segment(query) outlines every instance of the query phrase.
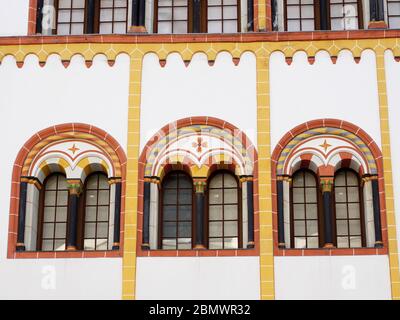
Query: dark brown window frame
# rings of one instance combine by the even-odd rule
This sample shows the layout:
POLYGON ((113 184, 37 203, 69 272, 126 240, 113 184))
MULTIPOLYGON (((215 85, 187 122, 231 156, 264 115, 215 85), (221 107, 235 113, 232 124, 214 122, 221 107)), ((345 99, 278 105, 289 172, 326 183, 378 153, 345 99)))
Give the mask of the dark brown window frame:
MULTIPOLYGON (((208 1, 202 1, 201 4, 200 25, 201 33, 208 33, 208 1)), ((188 0, 188 9, 187 22, 188 24, 187 29, 188 33, 193 33, 193 1, 188 0)), ((156 0, 154 2, 154 8, 153 29, 153 33, 158 33, 158 1, 156 0)), ((241 1, 237 0, 237 33, 241 32, 241 1)), ((174 20, 165 20, 167 21, 171 21, 172 24, 174 20)), ((224 20, 218 20, 223 23, 224 20)), ((223 6, 223 0, 222 1, 222 5, 217 6, 223 6)))
MULTIPOLYGON (((238 188, 228 188, 231 189, 237 189, 237 208, 238 220, 224 220, 224 208, 225 204, 223 199, 222 203, 223 211, 222 215, 223 219, 221 220, 212 220, 215 221, 222 222, 223 228, 223 235, 220 237, 211 237, 214 238, 222 238, 223 243, 223 247, 215 250, 236 250, 242 248, 243 244, 243 227, 242 198, 242 187, 240 182, 235 174, 228 170, 218 170, 214 172, 210 176, 207 181, 206 204, 206 217, 205 230, 207 247, 209 248, 209 242, 210 238, 209 229, 210 218, 209 220, 210 198, 209 194, 211 189, 209 187, 210 183, 214 177, 220 174, 228 174, 232 176, 235 180, 238 188), (238 248, 231 248, 225 249, 224 238, 231 238, 230 236, 224 237, 224 221, 238 221, 238 248)), ((224 183, 222 188, 217 188, 224 190, 224 183)))
MULTIPOLYGON (((100 25, 102 23, 109 23, 100 21, 100 15, 101 9, 100 1, 96 1, 95 4, 94 12, 90 12, 89 6, 88 4, 88 0, 84 0, 84 7, 83 34, 88 34, 89 27, 88 22, 90 13, 93 14, 94 22, 93 29, 93 33, 99 33, 100 25)), ((53 34, 56 35, 58 34, 58 27, 59 21, 58 23, 60 9, 59 6, 59 0, 54 0, 55 14, 55 29, 53 29, 53 34)), ((115 0, 111 0, 113 1, 113 5, 112 9, 126 8, 125 33, 129 27, 128 23, 129 11, 129 2, 130 1, 126 0, 126 7, 115 7, 115 0)), ((73 0, 71 2, 71 8, 68 10, 71 10, 70 21, 69 23, 61 23, 69 26, 69 34, 71 34, 71 29, 72 25, 77 23, 72 22, 72 10, 82 10, 81 8, 77 9, 72 8, 73 0)), ((123 22, 121 21, 114 21, 114 9, 113 11, 113 18, 110 23, 112 24, 112 34, 114 31, 114 22, 123 22)))
MULTIPOLYGON (((192 250, 194 246, 195 232, 195 206, 194 189, 192 177, 184 171, 180 170, 174 170, 168 173, 167 173, 160 185, 161 189, 159 199, 158 222, 158 247, 162 250, 192 250), (176 224, 176 237, 174 238, 169 237, 166 239, 176 239, 176 249, 163 249, 162 242, 165 238, 163 237, 164 217, 164 190, 165 192, 164 185, 167 178, 174 174, 178 174, 176 175, 183 174, 188 178, 191 183, 192 196, 191 207, 192 208, 191 213, 191 249, 178 249, 178 236, 179 222, 178 213, 177 211, 176 224)), ((177 191, 176 205, 178 208, 178 199, 179 195, 177 191)), ((179 191, 179 178, 176 190, 179 191)))
MULTIPOLYGON (((57 195, 59 191, 68 192, 68 188, 59 190, 58 187, 58 182, 59 176, 63 176, 67 180, 65 174, 56 172, 47 176, 42 185, 42 189, 40 190, 39 199, 38 223, 38 227, 36 247, 37 251, 42 251, 42 245, 44 240, 53 240, 53 250, 44 250, 48 252, 56 251, 54 245, 56 240, 62 239, 55 237, 56 227, 57 212, 55 212, 54 219, 54 226, 53 237, 52 239, 48 238, 43 239, 43 231, 45 222, 44 219, 44 211, 47 206, 45 205, 46 191, 56 191, 56 197, 55 208, 57 208, 57 195), (48 180, 57 175, 57 186, 56 190, 47 190, 46 187, 48 180)), ((62 207, 66 207, 67 211, 66 228, 65 239, 65 246, 67 243, 68 228, 69 214, 69 201, 67 201, 67 205, 62 207)))
POLYGON ((389 5, 389 3, 397 3, 400 7, 400 0, 387 0, 386 3, 386 7, 387 21, 389 30, 391 28, 390 23, 391 18, 399 18, 400 20, 400 14, 394 15, 390 14, 389 5))
POLYGON ((84 185, 83 194, 80 200, 80 206, 78 221, 78 247, 80 250, 91 251, 104 251, 109 250, 109 233, 110 223, 111 201, 111 188, 109 185, 108 189, 99 189, 99 176, 107 176, 104 172, 98 171, 92 173, 86 177, 84 185), (86 218, 86 210, 88 206, 86 202, 87 196, 88 191, 93 191, 95 190, 97 191, 97 195, 96 199, 97 203, 96 205, 88 205, 91 207, 96 207, 96 222, 87 222, 90 223, 95 223, 96 227, 95 236, 94 238, 85 238, 86 218), (107 235, 107 249, 96 249, 97 237, 97 223, 104 223, 107 221, 98 221, 98 212, 99 206, 108 206, 107 235), (108 205, 99 205, 99 192, 104 190, 108 190, 108 205), (93 176, 98 176, 97 181, 97 189, 88 189, 87 185, 89 181, 93 176), (84 243, 86 239, 95 240, 95 249, 84 249, 84 243))
MULTIPOLYGON (((359 200, 360 218, 358 219, 350 219, 349 217, 348 204, 353 202, 346 201, 345 203, 346 205, 347 219, 339 219, 342 220, 346 220, 348 227, 348 233, 347 237, 349 238, 349 247, 343 247, 344 249, 348 249, 357 248, 351 246, 350 241, 351 236, 350 231, 349 220, 360 220, 361 242, 361 248, 366 248, 366 234, 365 215, 364 204, 363 189, 360 177, 358 173, 352 169, 348 168, 341 168, 335 172, 334 180, 338 174, 342 172, 351 172, 357 177, 358 189, 359 200)), ((338 239, 337 230, 336 206, 335 191, 336 186, 334 182, 332 193, 332 198, 333 206, 332 204, 333 220, 333 230, 334 244, 337 248, 337 237, 338 239)), ((348 193, 347 174, 345 174, 345 186, 340 186, 346 188, 346 199, 348 199, 348 193)), ((342 201, 340 204, 344 204, 342 201)))
MULTIPOLYGON (((318 0, 314 0, 314 30, 320 30, 321 28, 320 2, 318 0)), ((361 0, 356 0, 353 2, 357 2, 357 6, 358 30, 364 29, 363 23, 364 19, 363 15, 364 12, 361 0)), ((301 8, 300 10, 300 15, 298 19, 287 19, 287 6, 299 6, 301 7, 301 0, 299 0, 300 4, 296 4, 290 5, 287 4, 287 0, 284 0, 284 30, 286 31, 288 30, 287 25, 288 20, 296 20, 300 21, 300 27, 301 25, 301 8)), ((331 19, 332 21, 331 12, 331 4, 341 4, 339 3, 332 3, 329 1, 328 5, 327 20, 328 30, 331 30, 331 19)), ((311 20, 311 18, 307 18, 307 20, 311 20)), ((308 3, 303 5, 309 5, 308 3)), ((301 30, 295 30, 298 31, 303 31, 301 30)), ((295 32, 294 30, 290 32, 295 32)), ((342 29, 345 30, 347 29, 342 29)))
MULTIPOLYGON (((307 219, 306 209, 304 212, 304 219, 299 220, 304 220, 305 224, 305 238, 309 238, 307 235, 307 220, 317 220, 318 230, 318 241, 319 247, 323 247, 323 241, 324 237, 323 226, 324 219, 323 218, 322 202, 320 189, 318 183, 318 177, 316 173, 311 170, 307 169, 300 169, 292 174, 292 181, 290 187, 290 195, 289 193, 290 201, 290 248, 300 249, 295 247, 294 218, 294 211, 293 190, 294 189, 293 184, 294 176, 300 173, 303 173, 303 180, 306 172, 312 174, 315 180, 315 184, 317 204, 317 219, 307 219)), ((305 190, 306 190, 305 183, 305 179, 302 187, 304 190, 304 199, 306 199, 305 190)), ((306 239, 306 248, 308 248, 308 239, 306 239)), ((305 202, 301 204, 308 204, 305 202)))

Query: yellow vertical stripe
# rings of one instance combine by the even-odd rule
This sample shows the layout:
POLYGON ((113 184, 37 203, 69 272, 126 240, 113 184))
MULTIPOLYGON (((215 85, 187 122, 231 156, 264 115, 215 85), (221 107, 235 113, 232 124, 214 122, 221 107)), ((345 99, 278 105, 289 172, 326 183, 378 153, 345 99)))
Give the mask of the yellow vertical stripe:
POLYGON ((398 254, 396 228, 395 222, 394 201, 394 197, 392 179, 392 164, 390 146, 390 137, 388 113, 388 105, 385 68, 384 50, 380 48, 376 50, 378 91, 379 101, 381 136, 384 172, 386 207, 386 212, 388 228, 389 252, 389 258, 392 294, 392 298, 398 300, 400 299, 400 279, 398 259, 398 254))
POLYGON ((260 295, 262 300, 275 299, 274 286, 274 262, 273 253, 272 220, 271 174, 271 156, 270 133, 270 97, 269 92, 270 88, 269 79, 269 55, 260 53, 257 57, 257 119, 258 137, 257 135, 259 174, 258 178, 259 188, 259 210, 260 232, 260 295))
POLYGON ((139 124, 140 118, 141 84, 142 62, 142 54, 137 51, 131 55, 130 68, 129 101, 128 114, 128 149, 127 153, 128 161, 127 170, 126 193, 125 219, 124 242, 123 272, 122 295, 123 300, 131 300, 135 299, 136 271, 136 250, 137 218, 138 171, 139 145, 139 139, 140 129, 139 124))

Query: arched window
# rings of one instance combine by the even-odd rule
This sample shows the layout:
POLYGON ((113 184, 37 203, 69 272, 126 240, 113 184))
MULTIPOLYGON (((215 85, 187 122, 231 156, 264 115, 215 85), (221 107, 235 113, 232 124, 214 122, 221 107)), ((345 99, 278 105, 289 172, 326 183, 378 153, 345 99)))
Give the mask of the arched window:
POLYGON ((319 196, 316 177, 314 173, 308 170, 299 170, 293 175, 292 186, 291 234, 291 246, 295 248, 319 248, 319 227, 318 200, 319 196))
POLYGON ((219 33, 235 33, 240 31, 240 15, 241 17, 240 1, 236 0, 213 0, 201 1, 198 8, 192 1, 182 0, 155 0, 154 17, 154 32, 162 34, 177 33, 175 34, 193 32, 195 19, 194 12, 198 10, 200 21, 198 21, 200 32, 219 33))
POLYGON ((314 0, 285 0, 285 29, 288 31, 311 31, 315 30, 315 11, 314 0))
POLYGON ((209 249, 234 249, 239 247, 240 243, 240 233, 239 231, 241 218, 239 214, 240 200, 238 182, 234 176, 228 172, 218 172, 209 180, 208 195, 208 235, 209 249))
POLYGON ((84 209, 84 234, 83 241, 84 250, 107 250, 109 246, 109 232, 110 210, 110 187, 107 176, 102 173, 93 173, 87 179, 85 184, 84 209))
POLYGON ((192 218, 193 188, 193 184, 191 179, 186 173, 179 171, 173 171, 166 176, 162 184, 161 211, 160 245, 162 249, 192 249, 192 218))
POLYGON ((65 250, 66 243, 67 229, 68 205, 68 191, 66 178, 63 174, 57 173, 51 175, 45 180, 41 195, 41 206, 39 224, 39 231, 38 244, 39 250, 46 251, 58 251, 65 250))
POLYGON ((348 248, 361 247, 365 245, 362 210, 362 206, 359 177, 352 169, 342 169, 335 174, 334 187, 335 210, 336 220, 336 235, 337 247, 342 248, 348 248))

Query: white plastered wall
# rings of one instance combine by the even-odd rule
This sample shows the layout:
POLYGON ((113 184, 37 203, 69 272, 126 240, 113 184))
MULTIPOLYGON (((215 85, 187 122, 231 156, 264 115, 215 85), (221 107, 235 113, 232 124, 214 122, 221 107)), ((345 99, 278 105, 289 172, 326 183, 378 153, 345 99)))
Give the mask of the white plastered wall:
POLYGON ((137 284, 136 289, 137 295, 137 299, 159 299, 186 300, 221 299, 232 300, 259 299, 260 286, 259 283, 259 257, 166 257, 141 257, 137 259, 137 284))
POLYGON ((2 8, 0 11, 0 36, 20 36, 27 35, 28 29, 29 0, 19 0, 15 1, 4 0, 0 0, 0 7, 2 8))
MULTIPOLYGON (((399 124, 400 114, 400 94, 399 90, 400 84, 400 64, 395 61, 392 51, 386 51, 385 56, 385 64, 387 87, 389 114, 390 139, 391 145, 392 169, 392 174, 394 193, 395 214, 395 218, 397 229, 397 241, 400 242, 400 128, 399 124)), ((399 259, 400 261, 400 254, 399 259)))
POLYGON ((67 70, 62 64, 58 55, 50 56, 45 66, 41 68, 36 57, 32 55, 26 58, 23 68, 18 70, 14 58, 10 56, 4 58, 0 67, 0 86, 2 90, 0 97, 0 117, 3 121, 1 130, 7 138, 3 139, 3 150, 0 156, 0 193, 3 197, 0 202, 0 281, 0 298, 8 299, 19 298, 72 298, 117 299, 121 298, 122 258, 95 259, 7 259, 7 242, 12 168, 16 157, 20 149, 27 140, 38 131, 58 124, 76 122, 94 125, 106 131, 117 140, 126 152, 127 142, 127 122, 129 82, 129 66, 130 60, 127 55, 119 55, 114 66, 110 68, 105 57, 101 55, 95 57, 91 68, 87 68, 82 57, 74 56, 67 70))
MULTIPOLYGON (((351 53, 347 51, 340 52, 336 64, 333 64, 328 53, 322 51, 317 54, 314 65, 310 65, 304 52, 296 53, 290 66, 286 62, 282 53, 277 52, 272 54, 270 61, 271 101, 271 146, 273 150, 281 138, 290 130, 296 126, 311 120, 326 118, 333 118, 348 121, 360 127, 370 135, 379 146, 381 146, 379 107, 376 72, 376 57, 372 51, 367 50, 362 53, 360 63, 356 64, 351 53)), ((388 261, 387 256, 362 256, 346 257, 342 256, 322 257, 275 257, 275 275, 276 295, 277 299, 299 298, 315 299, 364 298, 371 298, 383 299, 390 298, 390 281, 388 261), (352 266, 356 269, 357 277, 357 283, 355 289, 348 290, 341 287, 342 271, 351 270, 352 266)))
MULTIPOLYGON (((209 65, 205 54, 195 54, 187 68, 178 53, 169 55, 165 67, 161 68, 158 57, 154 54, 147 54, 143 62, 142 87, 141 126, 140 130, 141 150, 152 136, 165 125, 176 120, 193 116, 205 116, 215 117, 231 123, 246 133, 256 146, 257 123, 256 82, 256 69, 255 56, 251 53, 243 54, 239 65, 235 66, 229 53, 219 53, 213 67, 209 65)), ((144 257, 137 259, 137 298, 142 299, 150 298, 157 299, 258 299, 260 294, 259 283, 259 257, 144 257)), ((155 219, 151 219, 150 224, 154 230, 155 219)))

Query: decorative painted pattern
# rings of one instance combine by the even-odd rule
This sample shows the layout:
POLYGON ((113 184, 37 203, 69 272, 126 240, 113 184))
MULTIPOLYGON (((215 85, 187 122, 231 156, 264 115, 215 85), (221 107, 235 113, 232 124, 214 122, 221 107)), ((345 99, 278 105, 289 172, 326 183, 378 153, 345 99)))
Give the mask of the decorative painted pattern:
POLYGON ((277 174, 279 175, 288 174, 285 171, 285 164, 290 158, 290 156, 294 149, 305 140, 314 137, 322 135, 330 135, 335 136, 342 137, 352 142, 362 153, 367 161, 370 174, 377 174, 377 168, 374 156, 373 156, 371 151, 365 143, 359 137, 352 133, 346 130, 337 128, 329 127, 318 128, 309 130, 294 137, 283 149, 279 157, 277 165, 277 174))

